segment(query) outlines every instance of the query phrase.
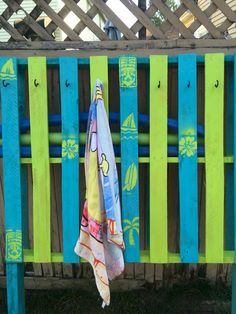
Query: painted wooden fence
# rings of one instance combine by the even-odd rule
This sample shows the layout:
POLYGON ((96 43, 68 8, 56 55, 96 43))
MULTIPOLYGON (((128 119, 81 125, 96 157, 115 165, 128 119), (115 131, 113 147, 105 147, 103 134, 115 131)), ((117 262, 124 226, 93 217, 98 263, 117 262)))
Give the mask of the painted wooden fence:
POLYGON ((234 200, 235 190, 234 178, 236 171, 234 160, 235 150, 235 138, 229 137, 228 126, 234 135, 236 131, 236 119, 224 127, 224 93, 227 87, 231 121, 236 112, 235 89, 235 73, 236 57, 231 55, 213 54, 198 56, 192 54, 173 57, 155 55, 148 57, 122 56, 118 58, 109 58, 102 56, 87 58, 64 57, 53 59, 42 57, 31 57, 27 59, 1 58, 0 63, 2 122, 2 136, 0 154, 3 158, 5 221, 5 237, 6 241, 5 254, 9 313, 24 313, 23 281, 24 271, 24 262, 45 263, 55 262, 72 263, 84 262, 75 255, 74 247, 79 234, 80 216, 79 199, 80 179, 79 163, 84 163, 85 134, 80 125, 86 124, 87 114, 80 110, 80 96, 78 90, 78 77, 83 65, 90 65, 90 89, 92 92, 95 79, 99 78, 103 81, 106 108, 109 114, 109 90, 108 67, 117 67, 119 72, 120 113, 110 113, 110 122, 120 123, 120 132, 112 133, 117 163, 121 163, 121 172, 122 220, 126 248, 125 253, 125 262, 151 263, 235 263, 235 225, 236 209, 234 200), (170 252, 168 245, 168 164, 179 164, 180 249, 178 253, 170 252), (51 217, 50 164, 61 164, 62 170, 61 190, 62 208, 62 232, 63 248, 61 252, 53 252, 51 245, 51 217), (59 66, 60 80, 61 116, 48 116, 47 65, 59 66), (199 230, 201 223, 198 219, 199 214, 198 183, 197 169, 199 164, 205 164, 206 186, 205 252, 199 250, 199 230), (140 250, 140 220, 139 197, 142 184, 149 184, 148 250, 140 250), (168 117, 167 105, 168 99, 168 67, 173 64, 178 64, 178 89, 175 97, 178 97, 178 121, 168 117), (140 115, 138 111, 138 70, 140 66, 149 68, 149 116, 140 115), (197 92, 197 64, 204 65, 205 77, 205 121, 204 126, 197 122, 198 97, 197 92), (29 246, 29 230, 27 200, 27 178, 24 167, 28 164, 32 164, 33 190, 33 247, 29 246), (149 164, 149 182, 139 182, 139 164, 149 164), (29 98, 29 121, 25 117, 25 107, 24 90, 28 85, 29 98), (28 82, 22 74, 24 68, 28 68, 28 82), (149 133, 143 133, 140 128, 145 124, 149 129, 149 133), (51 125, 57 125, 59 132, 51 132, 51 125), (228 70, 227 86, 224 81, 226 66, 228 70), (232 165, 226 168, 226 164, 232 165))

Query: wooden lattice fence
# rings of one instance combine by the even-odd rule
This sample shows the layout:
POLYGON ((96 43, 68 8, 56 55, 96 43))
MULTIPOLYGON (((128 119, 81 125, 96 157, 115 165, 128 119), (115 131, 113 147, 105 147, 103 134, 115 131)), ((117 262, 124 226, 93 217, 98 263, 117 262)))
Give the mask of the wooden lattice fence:
POLYGON ((44 41, 51 42, 55 41, 54 32, 59 29, 66 34, 65 42, 77 42, 83 41, 80 35, 87 28, 101 41, 109 41, 109 37, 102 27, 98 26, 94 19, 99 14, 108 20, 112 22, 121 33, 123 40, 129 40, 133 41, 139 39, 147 34, 147 39, 163 40, 174 39, 196 40, 196 31, 203 26, 207 31, 207 39, 224 39, 228 37, 228 30, 236 21, 236 12, 228 1, 216 0, 212 0, 209 5, 202 10, 196 1, 188 0, 182 0, 180 5, 174 12, 161 0, 152 0, 146 4, 146 9, 138 7, 133 0, 119 0, 130 12, 137 19, 130 28, 123 22, 118 13, 113 11, 108 5, 106 0, 90 0, 91 6, 86 12, 81 8, 79 0, 63 0, 63 6, 58 13, 50 6, 51 0, 32 0, 34 6, 30 14, 25 10, 23 0, 2 0, 7 6, 0 16, 0 29, 4 29, 10 36, 9 42, 1 46, 7 48, 16 47, 13 42, 22 42, 20 47, 28 47, 33 45, 26 36, 27 32, 30 30, 35 34, 34 41, 44 41), (22 23, 16 27, 8 20, 20 11, 24 12, 24 17, 22 23), (71 11, 80 20, 73 28, 64 20, 71 11), (224 17, 221 24, 216 26, 212 17, 219 9, 224 17), (162 14, 164 20, 159 26, 155 25, 153 18, 156 14, 162 14), (49 22, 44 26, 38 22, 39 17, 43 15, 48 18, 49 22), (184 17, 187 13, 193 16, 190 23, 184 23, 184 17), (146 29, 146 32, 141 31, 146 29))

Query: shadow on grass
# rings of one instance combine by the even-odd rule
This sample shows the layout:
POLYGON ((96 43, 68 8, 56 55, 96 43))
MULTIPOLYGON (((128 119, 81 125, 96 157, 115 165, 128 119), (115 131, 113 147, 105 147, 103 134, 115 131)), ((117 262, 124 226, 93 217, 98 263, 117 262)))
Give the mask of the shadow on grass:
MULTIPOLYGON (((163 288, 156 290, 151 286, 147 286, 144 289, 124 292, 121 293, 113 292, 111 296, 111 305, 103 310, 101 307, 101 300, 97 291, 87 292, 76 290, 28 290, 26 293, 26 314, 33 314, 93 314, 99 313, 108 314, 123 314, 121 313, 133 314, 172 313, 170 314, 179 313, 230 313, 231 288, 225 286, 219 287, 212 286, 207 282, 200 282, 198 281, 187 285, 176 285, 169 289, 163 288)), ((0 313, 6 313, 6 295, 5 290, 0 290, 0 313)))

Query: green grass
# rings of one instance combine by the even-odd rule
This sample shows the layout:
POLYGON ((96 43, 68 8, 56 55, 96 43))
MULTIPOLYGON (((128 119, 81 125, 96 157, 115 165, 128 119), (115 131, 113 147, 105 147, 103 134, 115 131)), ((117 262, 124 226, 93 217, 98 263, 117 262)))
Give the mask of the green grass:
MULTIPOLYGON (((131 314, 146 314, 159 313, 157 314, 168 313, 198 313, 202 314, 207 313, 230 313, 230 309, 231 289, 224 286, 218 287, 212 286, 207 282, 198 282, 200 281, 185 285, 174 285, 171 289, 163 288, 156 290, 151 285, 147 285, 145 289, 125 292, 120 293, 112 292, 111 299, 111 305, 103 310, 101 308, 101 300, 96 289, 90 293, 76 290, 54 290, 46 291, 34 290, 26 292, 26 310, 27 314, 83 314, 94 314, 99 313, 108 314, 120 314, 124 313, 131 314)), ((0 290, 0 313, 6 313, 5 294, 5 290, 0 290)))

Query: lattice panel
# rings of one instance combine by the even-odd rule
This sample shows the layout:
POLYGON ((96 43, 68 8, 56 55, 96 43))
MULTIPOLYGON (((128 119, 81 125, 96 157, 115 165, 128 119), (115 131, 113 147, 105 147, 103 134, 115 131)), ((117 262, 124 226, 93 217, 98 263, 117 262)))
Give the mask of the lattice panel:
POLYGON ((123 22, 118 13, 112 10, 107 3, 107 0, 90 0, 91 5, 89 9, 85 10, 80 6, 80 0, 62 0, 63 4, 62 8, 57 12, 50 6, 51 0, 32 0, 34 7, 30 13, 25 10, 23 0, 3 0, 7 7, 0 16, 0 28, 9 34, 10 38, 9 41, 55 41, 55 31, 59 30, 65 34, 65 41, 83 41, 81 34, 85 29, 89 29, 96 39, 103 41, 110 40, 102 25, 98 25, 95 17, 100 16, 103 21, 108 20, 112 22, 116 28, 120 31, 122 39, 129 40, 135 40, 139 39, 139 31, 145 29, 146 31, 147 39, 193 39, 197 37, 196 32, 200 27, 206 30, 204 36, 208 38, 219 39, 228 38, 228 29, 234 25, 236 21, 236 11, 233 7, 233 1, 212 0, 209 6, 201 8, 197 1, 189 0, 182 0, 180 5, 174 12, 167 6, 163 0, 155 0, 147 1, 147 7, 145 11, 138 7, 133 0, 114 0, 123 4, 130 12, 136 20, 130 28, 123 22), (64 19, 72 12, 78 19, 78 23, 72 27, 69 22, 64 19), (12 23, 12 15, 16 16, 19 11, 24 12, 24 17, 20 23, 12 23), (223 22, 219 25, 215 23, 212 17, 219 9, 221 13, 223 22), (155 23, 154 16, 162 14, 164 20, 158 27, 155 23))

